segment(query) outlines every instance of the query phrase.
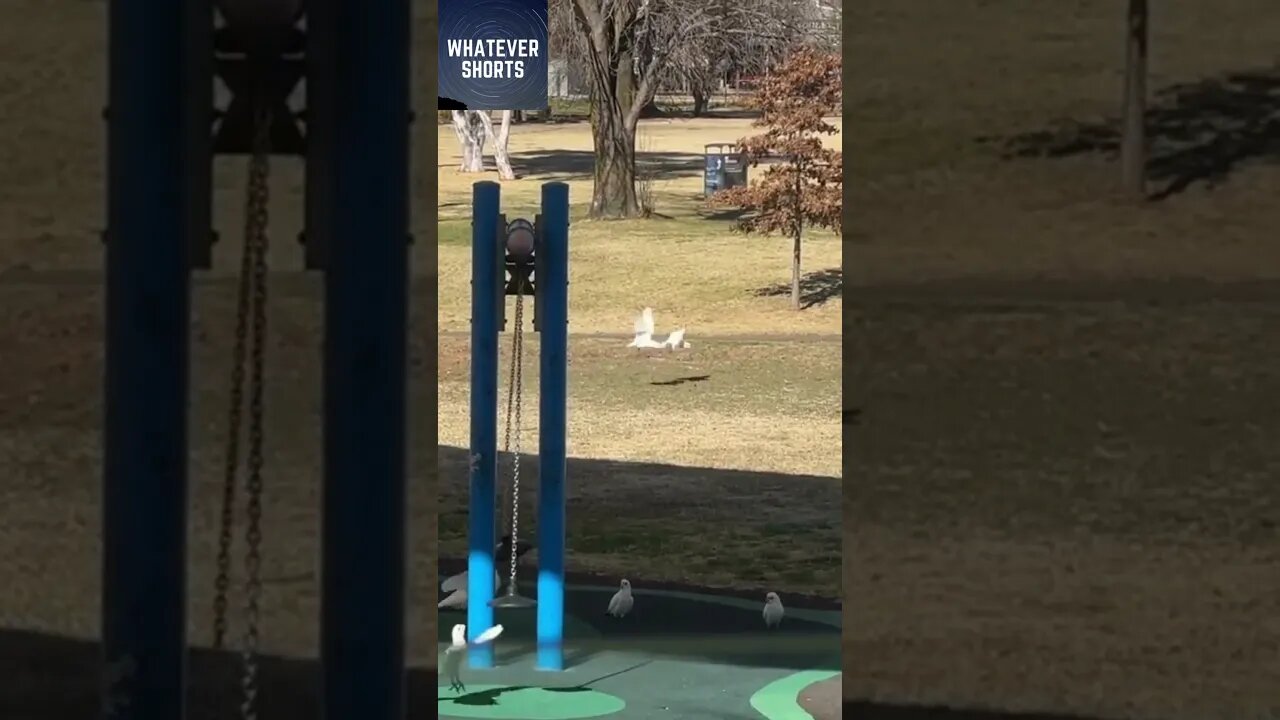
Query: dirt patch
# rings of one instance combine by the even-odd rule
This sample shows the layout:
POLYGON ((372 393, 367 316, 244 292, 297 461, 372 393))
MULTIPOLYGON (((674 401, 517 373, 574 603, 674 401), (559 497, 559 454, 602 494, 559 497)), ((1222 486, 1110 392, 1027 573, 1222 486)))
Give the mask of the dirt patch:
POLYGON ((802 690, 798 696, 798 704, 815 720, 839 720, 842 716, 842 692, 841 688, 842 676, 837 677, 815 683, 802 690))

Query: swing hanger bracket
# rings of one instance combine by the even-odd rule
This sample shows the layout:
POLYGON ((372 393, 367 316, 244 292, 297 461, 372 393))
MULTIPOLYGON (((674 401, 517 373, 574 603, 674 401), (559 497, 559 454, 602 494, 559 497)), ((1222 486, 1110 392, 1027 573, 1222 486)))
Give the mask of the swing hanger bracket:
MULTIPOLYGON (((542 216, 537 214, 532 222, 523 218, 514 219, 508 223, 505 214, 499 214, 498 241, 503 261, 499 270, 502 274, 502 280, 499 284, 503 296, 530 296, 534 297, 533 325, 535 333, 540 330, 540 294, 537 283, 538 271, 541 261, 539 250, 543 242, 542 216)), ((499 299, 500 328, 506 330, 506 303, 499 299)))
POLYGON ((306 149, 303 113, 292 111, 288 98, 305 79, 307 35, 298 25, 304 11, 300 0, 217 0, 216 6, 223 23, 215 27, 213 37, 213 72, 228 88, 231 98, 225 109, 214 110, 213 149, 214 155, 247 155, 253 152, 256 118, 265 113, 271 116, 270 142, 271 154, 304 156, 306 149))

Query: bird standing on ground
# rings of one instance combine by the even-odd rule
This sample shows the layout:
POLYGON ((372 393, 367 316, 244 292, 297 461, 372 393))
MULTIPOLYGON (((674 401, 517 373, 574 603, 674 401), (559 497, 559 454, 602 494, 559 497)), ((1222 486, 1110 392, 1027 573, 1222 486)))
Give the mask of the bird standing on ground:
POLYGON ((616 618, 621 618, 628 614, 633 607, 634 601, 632 594, 630 582, 626 579, 622 579, 620 583, 620 589, 611 597, 606 613, 616 618))
POLYGON ((765 624, 769 629, 773 629, 780 625, 785 614, 785 610, 777 593, 773 592, 769 592, 766 596, 766 601, 762 613, 765 624))
MULTIPOLYGON (((441 591, 449 594, 438 603, 438 609, 465 609, 467 605, 468 572, 464 571, 444 580, 441 585, 441 591)), ((506 534, 495 549, 494 554, 495 565, 502 566, 510 561, 512 537, 506 534)), ((521 541, 516 544, 517 560, 534 547, 529 542, 521 541)), ((501 577, 495 568, 495 589, 501 585, 501 577)))
POLYGON ((502 633, 503 626, 498 624, 481 633, 472 643, 468 644, 465 638, 466 630, 466 624, 455 624, 452 629, 451 646, 446 649, 443 665, 446 676, 450 681, 450 691, 465 692, 465 685, 461 679, 461 671, 462 661, 468 648, 490 643, 502 633))
POLYGON ((655 328, 654 313, 652 308, 646 306, 634 322, 634 337, 627 347, 658 349, 662 348, 677 349, 691 348, 690 344, 684 340, 686 328, 679 328, 674 331, 663 341, 656 340, 653 336, 655 328))

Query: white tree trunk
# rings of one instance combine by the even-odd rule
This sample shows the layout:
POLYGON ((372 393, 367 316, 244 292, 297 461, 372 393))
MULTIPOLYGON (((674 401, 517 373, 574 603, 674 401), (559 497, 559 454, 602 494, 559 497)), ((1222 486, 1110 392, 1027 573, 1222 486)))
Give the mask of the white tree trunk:
POLYGON ((462 151, 462 161, 459 168, 460 172, 480 172, 484 171, 483 152, 486 134, 483 124, 477 116, 484 114, 472 111, 460 111, 454 110, 452 114, 453 126, 460 143, 462 151))
POLYGON ((493 145, 496 164, 498 168, 500 179, 505 180, 512 180, 516 177, 509 158, 508 145, 513 112, 509 110, 503 110, 500 126, 496 133, 491 118, 487 112, 478 113, 483 124, 485 136, 493 145))

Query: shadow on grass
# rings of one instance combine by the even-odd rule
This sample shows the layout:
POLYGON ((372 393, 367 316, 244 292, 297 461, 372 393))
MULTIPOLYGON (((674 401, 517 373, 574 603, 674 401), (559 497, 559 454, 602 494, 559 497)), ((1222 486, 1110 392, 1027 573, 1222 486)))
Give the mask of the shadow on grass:
MULTIPOLYGON (((5 680, 0 686, 0 717, 63 719, 99 717, 101 703, 100 692, 101 650, 98 642, 29 631, 0 630, 0 670, 5 680)), ((311 718, 320 716, 320 668, 318 660, 264 656, 260 664, 260 715, 269 718, 311 718)), ((240 692, 240 658, 238 652, 192 649, 189 654, 187 703, 189 720, 221 720, 239 716, 240 692)), ((407 673, 407 717, 428 717, 436 702, 437 682, 435 673, 416 667, 407 673)))
POLYGON ((724 222, 738 222, 750 214, 750 210, 743 208, 727 208, 711 206, 711 208, 700 212, 701 219, 724 222))
MULTIPOLYGON (((812 272, 803 275, 800 281, 801 307, 805 309, 824 304, 834 298, 841 297, 843 290, 843 268, 829 268, 812 272)), ((767 297, 790 296, 792 285, 788 282, 757 289, 752 294, 757 297, 767 297)))
POLYGON ((993 710, 958 709, 941 706, 922 706, 889 704, 858 701, 844 701, 842 712, 843 720, 1092 720, 1083 716, 1030 712, 1032 713, 1017 713, 993 710))
MULTIPOLYGON (((1280 159, 1280 67, 1259 71, 1237 72, 1192 83, 1176 84, 1158 91, 1146 115, 1149 154, 1147 178, 1162 186, 1150 195, 1151 200, 1162 200, 1180 193, 1199 181, 1211 188, 1226 181, 1234 170, 1249 162, 1274 162, 1280 159)), ((1004 138, 982 137, 979 142, 1000 144, 1005 158, 1049 157, 1056 158, 1096 153, 1118 156, 1120 143, 1120 120, 1112 117, 1097 121, 1064 120, 1051 128, 1004 138)))
MULTIPOLYGON (((678 581, 644 577, 643 563, 631 563, 628 574, 641 611, 617 619, 604 612, 622 577, 569 571, 564 606, 573 623, 593 631, 565 648, 570 664, 582 664, 599 652, 623 643, 650 658, 682 658, 749 667, 785 668, 838 667, 840 632, 828 624, 793 614, 772 634, 765 629, 760 614, 767 591, 778 591, 789 610, 837 611, 840 601, 789 590, 795 586, 815 587, 814 578, 834 578, 840 569, 841 528, 839 479, 828 477, 680 466, 655 463, 568 458, 569 488, 593 487, 589 495, 571 494, 566 504, 570 560, 579 555, 656 559, 647 572, 656 574, 660 565, 673 565, 661 575, 678 581), (718 578, 719 588, 694 585, 703 575, 718 578), (761 502, 769 504, 769 515, 758 510, 761 502), (691 597, 667 595, 664 591, 695 595, 691 597), (728 575, 725 568, 744 568, 728 575)), ((442 543, 457 548, 466 545, 469 452, 462 448, 440 445, 439 536, 442 543)), ((497 619, 504 627, 504 643, 522 657, 532 651, 535 615, 526 610, 499 610, 497 619)), ((520 566, 519 591, 528 598, 537 596, 536 548, 520 566)), ((467 568, 460 555, 438 559, 438 577, 449 577, 467 568)), ((440 641, 448 641, 444 629, 465 621, 463 612, 440 611, 440 641)), ((522 478, 536 494, 539 467, 532 462, 522 468, 522 478)), ((504 457, 499 468, 511 466, 504 457)))
MULTIPOLYGON (((546 181, 557 180, 576 180, 589 179, 593 176, 595 165, 595 155, 593 151, 572 150, 556 150, 540 152, 523 152, 512 155, 512 166, 519 178, 538 178, 546 181)), ((696 153, 664 152, 637 152, 637 173, 659 180, 698 176, 703 172, 703 155, 696 153)))

